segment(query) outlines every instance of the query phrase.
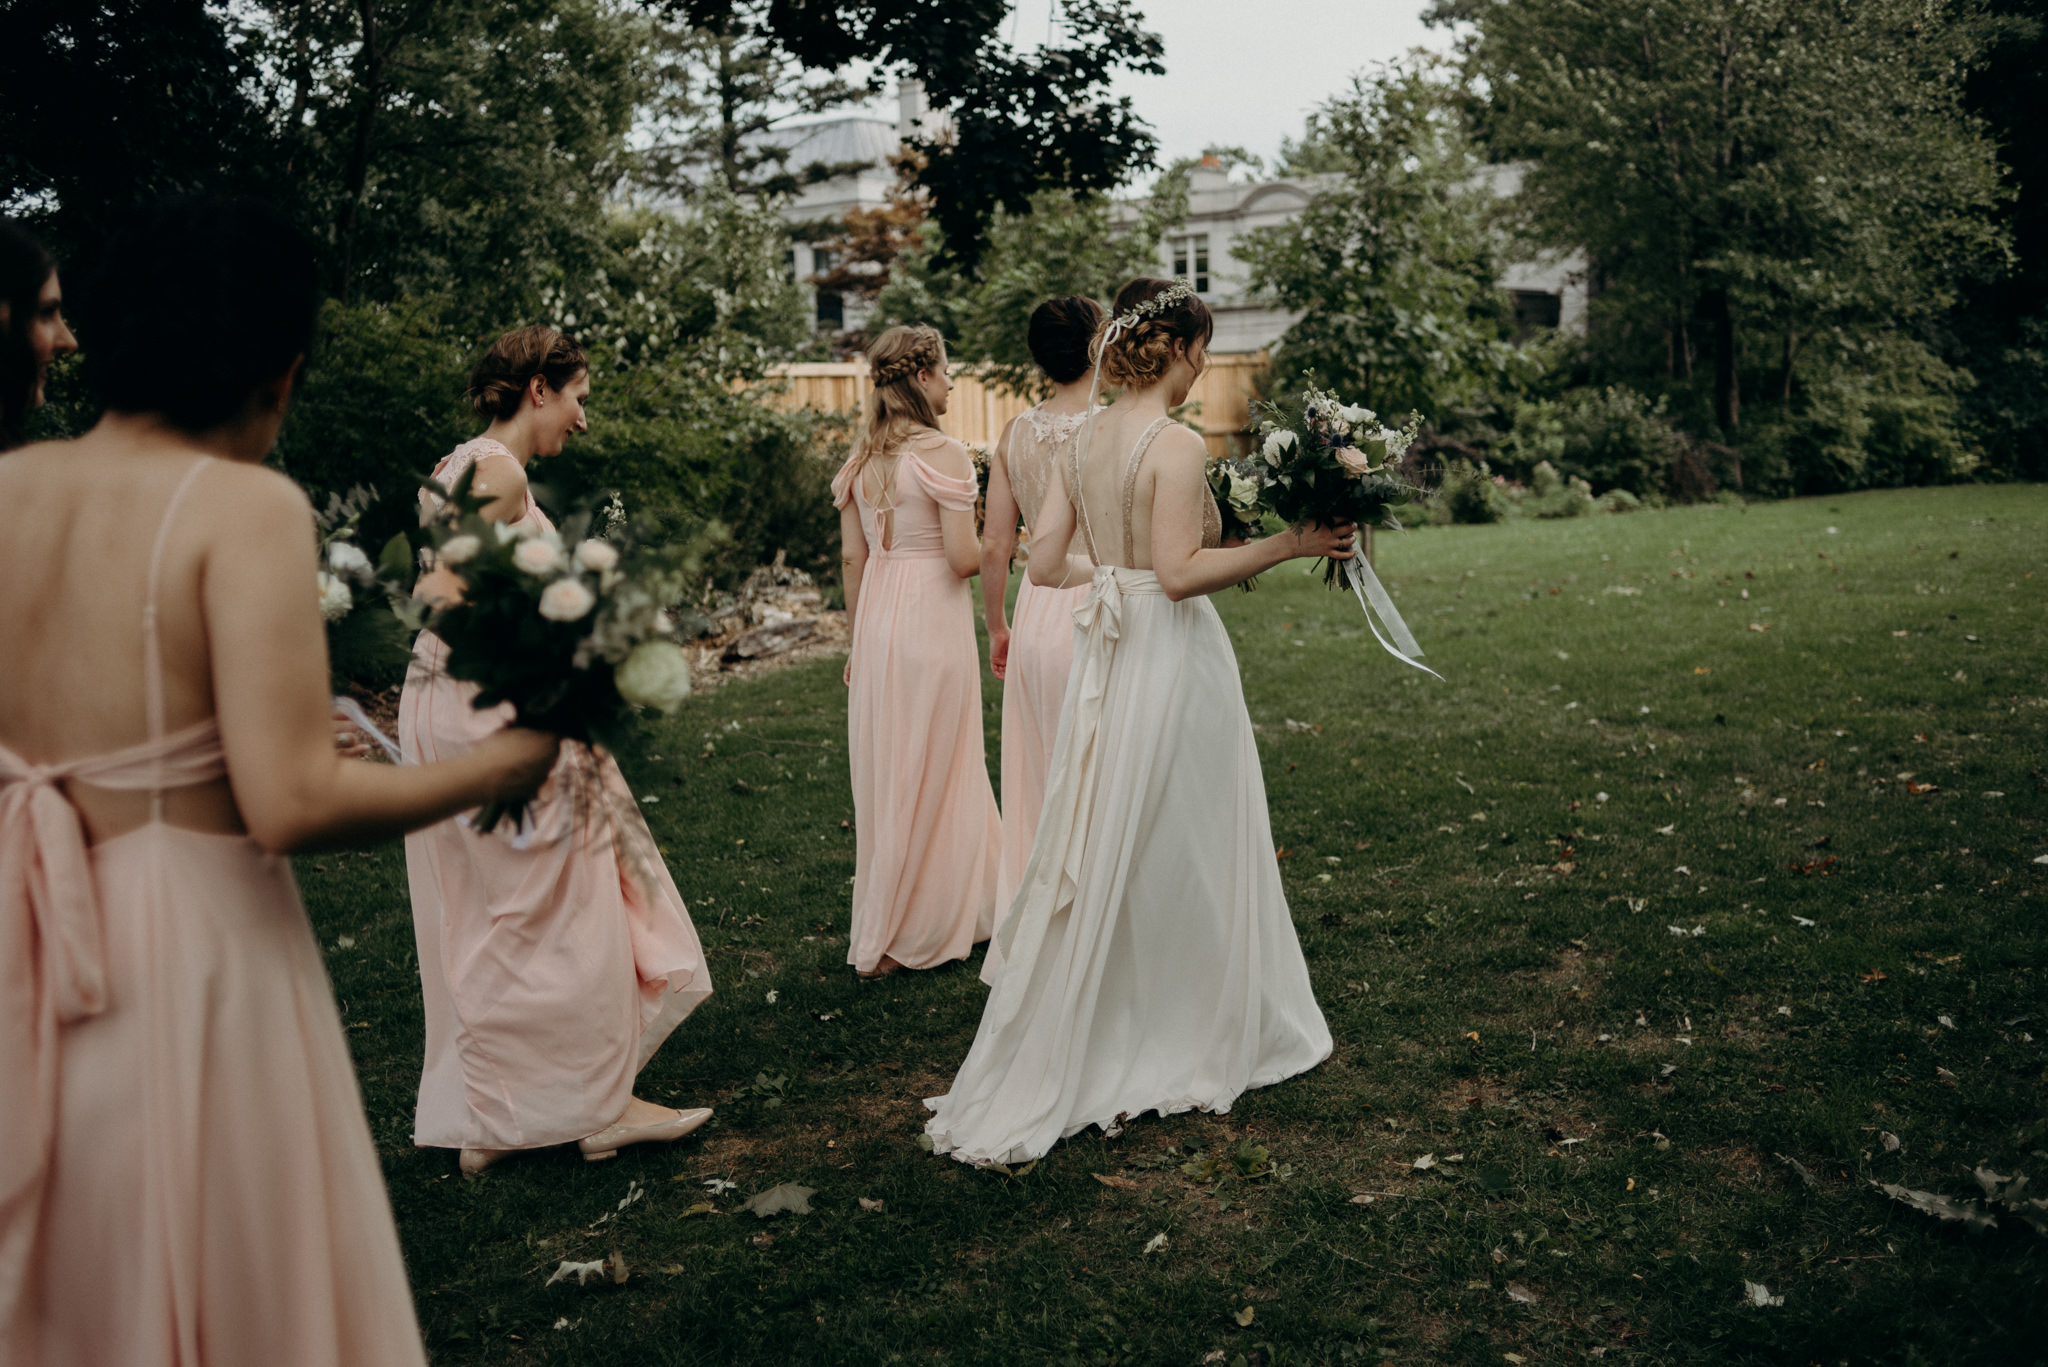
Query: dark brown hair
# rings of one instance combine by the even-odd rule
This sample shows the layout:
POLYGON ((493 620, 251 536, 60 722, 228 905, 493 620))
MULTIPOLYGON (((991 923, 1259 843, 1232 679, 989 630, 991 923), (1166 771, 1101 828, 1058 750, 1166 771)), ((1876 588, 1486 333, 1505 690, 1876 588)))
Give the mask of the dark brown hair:
POLYGON ((92 341, 85 353, 84 377, 110 411, 152 413, 187 433, 205 432, 235 418, 260 391, 286 377, 313 346, 319 282, 311 244, 281 212, 258 200, 201 193, 170 197, 139 209, 110 241, 98 271, 83 293, 80 330, 92 341))
POLYGON ((57 264, 46 248, 14 220, 0 218, 0 299, 9 311, 4 327, 0 329, 0 451, 20 444, 25 438, 28 412, 34 397, 38 369, 29 336, 40 305, 41 292, 57 264))
POLYGON ((1094 299, 1083 296, 1068 296, 1045 301, 1033 311, 1028 324, 1027 343, 1036 364, 1055 384, 1068 384, 1087 376, 1092 362, 1090 342, 1107 317, 1104 310, 1094 299))
MULTIPOLYGON (((1090 354, 1100 353, 1104 384, 1129 389, 1142 389, 1158 383, 1164 377, 1172 361, 1175 342, 1190 350, 1212 339, 1215 321, 1200 297, 1190 292, 1183 299, 1120 329, 1104 348, 1103 337, 1112 323, 1107 321, 1097 332, 1090 354)), ((1121 318, 1181 283, 1154 277, 1140 277, 1129 282, 1119 291, 1114 304, 1114 317, 1121 318)))
POLYGON ((531 380, 539 374, 553 390, 561 390, 589 368, 587 358, 578 344, 557 329, 544 325, 533 325, 509 331, 497 339, 472 370, 465 397, 479 416, 495 420, 511 419, 518 411, 531 380))

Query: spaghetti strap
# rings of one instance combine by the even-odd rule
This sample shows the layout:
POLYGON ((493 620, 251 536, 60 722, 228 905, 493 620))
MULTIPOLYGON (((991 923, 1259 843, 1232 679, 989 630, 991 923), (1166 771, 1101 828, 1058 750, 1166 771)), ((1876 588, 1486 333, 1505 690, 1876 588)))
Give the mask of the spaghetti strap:
POLYGON ((157 602, 162 561, 176 513, 198 475, 214 458, 202 455, 186 472, 166 505, 153 546, 147 576, 143 615, 143 658, 146 719, 151 750, 151 821, 163 821, 163 757, 160 743, 167 733, 167 724, 157 602))
POLYGON ((1133 525, 1133 514, 1137 476, 1144 456, 1154 438, 1173 419, 1162 416, 1148 426, 1135 443, 1128 461, 1122 486, 1121 507, 1123 536, 1124 562, 1127 566, 1134 565, 1136 560, 1133 525))

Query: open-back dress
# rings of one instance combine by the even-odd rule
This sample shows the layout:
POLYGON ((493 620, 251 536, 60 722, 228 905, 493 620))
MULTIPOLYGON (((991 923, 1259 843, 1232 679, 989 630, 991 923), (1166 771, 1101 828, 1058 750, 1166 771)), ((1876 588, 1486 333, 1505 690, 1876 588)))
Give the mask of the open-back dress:
POLYGON ((158 577, 178 506, 209 460, 200 459, 168 502, 151 557, 142 617, 142 672, 149 740, 113 754, 37 766, 0 745, 0 1361, 45 1367, 202 1367, 206 1364, 381 1367, 425 1362, 385 1186, 324 964, 287 862, 246 836, 185 829, 164 820, 164 793, 220 779, 228 771, 216 719, 168 732, 157 619, 158 577), (64 782, 151 793, 150 821, 90 847, 64 782))
MULTIPOLYGON (((1073 448, 1068 486, 1090 557, 1098 567, 1076 620, 1080 633, 1039 827, 1020 891, 1001 919, 996 939, 1005 959, 971 1048, 947 1095, 927 1100, 934 1150, 974 1164, 1027 1162, 1092 1123, 1108 1127, 1145 1112, 1228 1111, 1241 1092, 1307 1071, 1327 1057, 1333 1044, 1310 984, 1276 863, 1259 759, 1228 634, 1207 596, 1173 602, 1152 571, 1137 569, 1131 510, 1144 454, 1169 420, 1161 418, 1139 435, 1123 471, 1121 561, 1097 542, 1082 489, 1082 451, 1073 448)), ((1212 500, 1205 500, 1204 547, 1220 545, 1221 527, 1212 500)))

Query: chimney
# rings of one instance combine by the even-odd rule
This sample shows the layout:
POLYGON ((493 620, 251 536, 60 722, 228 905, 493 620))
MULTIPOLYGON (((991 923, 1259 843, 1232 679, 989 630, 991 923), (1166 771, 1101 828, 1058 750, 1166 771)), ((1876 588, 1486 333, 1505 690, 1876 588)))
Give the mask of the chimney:
POLYGON ((923 134, 928 110, 923 82, 913 79, 907 79, 899 82, 897 94, 899 107, 898 134, 900 139, 908 141, 923 134))

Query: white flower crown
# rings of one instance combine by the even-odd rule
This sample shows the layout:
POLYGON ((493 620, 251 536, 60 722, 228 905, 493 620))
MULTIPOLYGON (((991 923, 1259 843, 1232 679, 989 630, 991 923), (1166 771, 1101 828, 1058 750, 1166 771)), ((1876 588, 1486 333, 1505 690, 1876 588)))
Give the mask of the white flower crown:
POLYGON ((1177 279, 1168 289, 1134 306, 1114 319, 1110 331, 1126 331, 1148 318, 1165 311, 1194 296, 1196 292, 1187 279, 1177 279))

